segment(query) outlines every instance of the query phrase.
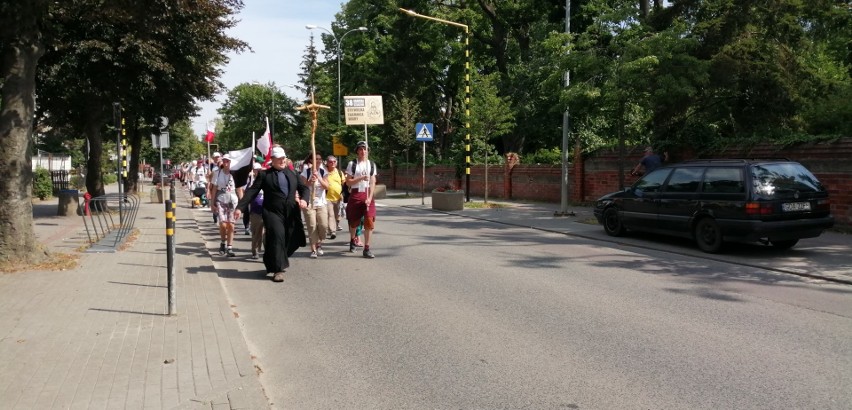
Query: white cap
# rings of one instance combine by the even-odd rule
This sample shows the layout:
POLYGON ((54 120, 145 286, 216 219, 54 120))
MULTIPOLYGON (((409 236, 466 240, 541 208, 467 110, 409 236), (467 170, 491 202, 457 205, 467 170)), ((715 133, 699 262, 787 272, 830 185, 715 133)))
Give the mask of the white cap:
POLYGON ((218 152, 214 152, 212 156, 215 158, 217 157, 221 157, 222 155, 222 154, 218 152))
POLYGON ((228 160, 228 161, 232 160, 232 156, 230 154, 226 154, 221 158, 224 160, 228 160))
POLYGON ((275 158, 285 158, 287 157, 285 152, 283 148, 279 147, 274 147, 272 151, 272 157, 275 158))

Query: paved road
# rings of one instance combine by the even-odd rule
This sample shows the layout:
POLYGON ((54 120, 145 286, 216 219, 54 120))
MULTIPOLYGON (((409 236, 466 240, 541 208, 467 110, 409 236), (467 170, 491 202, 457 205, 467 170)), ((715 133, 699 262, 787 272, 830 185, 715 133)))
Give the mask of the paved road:
MULTIPOLYGON (((804 241, 794 253, 767 255, 765 248, 740 248, 711 260, 681 243, 660 238, 632 237, 612 241, 596 226, 576 222, 591 215, 557 219, 540 205, 524 205, 508 210, 464 210, 464 217, 432 212, 412 200, 382 200, 373 261, 348 253, 343 239, 328 244, 326 257, 311 261, 304 250, 297 254, 283 284, 274 284, 262 275, 262 263, 245 259, 246 236, 237 241, 244 257, 212 259, 242 325, 250 350, 262 372, 260 379, 274 408, 852 408, 852 287, 782 272, 818 266, 840 280, 848 279, 848 244, 804 241)), ((200 228, 210 250, 218 244, 207 214, 197 211, 200 228)))
MULTIPOLYGON (((521 203, 500 209, 467 209, 455 215, 433 212, 417 198, 383 200, 374 261, 346 253, 345 242, 331 243, 328 256, 312 262, 301 252, 283 285, 259 276, 260 263, 246 259, 246 236, 237 241, 242 258, 224 259, 208 254, 218 246, 209 214, 178 202, 177 257, 177 316, 166 315, 163 205, 148 203, 145 196, 137 220, 138 237, 127 247, 112 253, 81 253, 79 267, 66 271, 37 271, 0 274, 0 408, 265 408, 271 400, 276 408, 448 408, 779 407, 849 408, 850 368, 849 285, 823 282, 815 276, 852 284, 849 236, 832 233, 804 241, 788 253, 751 245, 709 258, 688 243, 652 236, 606 237, 587 208, 573 208, 576 217, 553 217, 554 205, 521 203)), ((87 237, 80 216, 57 217, 55 199, 34 204, 34 230, 39 240, 55 251, 74 253, 86 247, 87 237)))

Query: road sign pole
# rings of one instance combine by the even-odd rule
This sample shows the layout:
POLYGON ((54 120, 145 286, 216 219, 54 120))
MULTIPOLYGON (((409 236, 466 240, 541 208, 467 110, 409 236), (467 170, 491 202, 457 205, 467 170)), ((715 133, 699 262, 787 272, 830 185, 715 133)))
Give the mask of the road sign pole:
POLYGON ((422 144, 422 161, 421 184, 421 205, 425 205, 425 172, 426 150, 426 143, 425 140, 422 144))

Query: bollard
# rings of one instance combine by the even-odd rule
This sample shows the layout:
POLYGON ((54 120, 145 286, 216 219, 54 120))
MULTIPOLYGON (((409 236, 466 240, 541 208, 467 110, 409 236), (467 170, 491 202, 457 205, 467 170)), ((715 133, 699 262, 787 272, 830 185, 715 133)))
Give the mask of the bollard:
POLYGON ((84 216, 91 216, 90 209, 90 201, 92 197, 92 195, 88 192, 87 191, 84 195, 85 204, 84 211, 84 216))
POLYGON ((172 204, 170 200, 165 201, 166 223, 167 276, 168 290, 168 315, 176 315, 175 300, 175 285, 174 248, 174 221, 172 204))

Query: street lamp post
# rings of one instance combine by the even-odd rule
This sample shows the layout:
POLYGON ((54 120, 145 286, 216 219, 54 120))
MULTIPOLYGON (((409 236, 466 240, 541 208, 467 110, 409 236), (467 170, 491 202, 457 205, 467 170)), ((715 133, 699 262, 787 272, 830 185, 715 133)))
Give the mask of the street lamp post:
POLYGON ((423 15, 411 10, 400 8, 399 10, 410 16, 438 22, 440 23, 462 28, 465 34, 465 55, 466 59, 465 64, 465 93, 464 102, 465 122, 464 120, 466 134, 465 137, 465 170, 466 176, 465 189, 466 201, 470 203, 470 182, 471 152, 470 129, 470 109, 471 91, 470 72, 471 68, 470 37, 469 25, 429 16, 423 15))
POLYGON ((319 29, 324 31, 331 35, 335 43, 337 62, 337 96, 338 126, 341 122, 341 62, 342 56, 341 47, 341 43, 345 36, 353 32, 365 32, 369 30, 365 27, 359 27, 346 32, 338 39, 332 31, 326 28, 314 25, 306 25, 305 28, 310 30, 319 29))

